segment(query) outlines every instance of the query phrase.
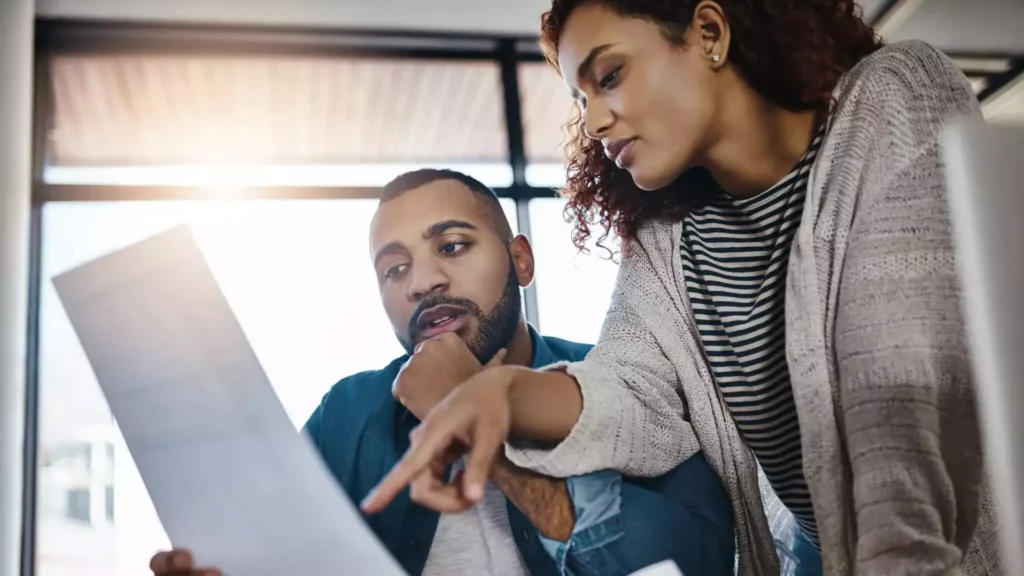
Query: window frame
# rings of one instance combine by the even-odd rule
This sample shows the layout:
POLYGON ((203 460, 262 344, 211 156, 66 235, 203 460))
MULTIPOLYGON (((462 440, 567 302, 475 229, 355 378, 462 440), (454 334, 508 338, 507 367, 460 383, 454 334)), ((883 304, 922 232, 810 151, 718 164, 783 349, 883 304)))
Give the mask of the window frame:
MULTIPOLYGON (((49 64, 54 56, 91 54, 234 55, 260 56, 309 55, 375 59, 482 61, 497 63, 500 68, 504 114, 508 145, 508 160, 514 178, 511 186, 494 189, 500 197, 515 200, 520 233, 530 236, 529 200, 557 197, 555 189, 528 186, 519 69, 521 63, 544 61, 535 36, 394 31, 136 23, 39 19, 36 23, 34 74, 31 220, 29 250, 29 310, 27 340, 24 492, 22 522, 21 576, 34 576, 36 570, 37 509, 39 458, 39 360, 43 208, 47 203, 211 199, 204 189, 178 186, 101 186, 46 183, 43 175, 49 163, 49 133, 54 124, 54 98, 49 64)), ((309 187, 293 186, 241 189, 236 196, 248 200, 277 199, 315 200, 332 199, 371 199, 379 197, 378 187, 309 187)), ((539 328, 536 288, 532 286, 524 291, 527 320, 539 328)))

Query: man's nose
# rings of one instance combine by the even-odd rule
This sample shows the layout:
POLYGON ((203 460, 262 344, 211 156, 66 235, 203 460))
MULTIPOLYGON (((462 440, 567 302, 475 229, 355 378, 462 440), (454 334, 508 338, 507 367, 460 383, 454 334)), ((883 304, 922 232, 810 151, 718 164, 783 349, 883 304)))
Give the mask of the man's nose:
POLYGON ((412 278, 409 287, 409 295, 412 300, 417 301, 421 300, 431 294, 447 290, 449 279, 440 266, 423 265, 425 266, 414 267, 412 273, 412 278))

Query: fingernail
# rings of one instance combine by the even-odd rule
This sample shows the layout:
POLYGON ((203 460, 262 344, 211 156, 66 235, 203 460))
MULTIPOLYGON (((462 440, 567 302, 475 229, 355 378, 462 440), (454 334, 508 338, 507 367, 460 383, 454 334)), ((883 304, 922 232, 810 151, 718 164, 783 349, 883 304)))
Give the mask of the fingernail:
POLYGON ((469 487, 467 494, 468 498, 474 501, 478 501, 482 499, 484 490, 482 484, 474 484, 469 487))
POLYGON ((376 490, 372 490, 362 501, 360 507, 365 511, 370 505, 372 501, 376 495, 376 490))
POLYGON ((188 560, 184 554, 180 553, 175 553, 172 558, 172 564, 177 568, 188 568, 189 564, 188 560))

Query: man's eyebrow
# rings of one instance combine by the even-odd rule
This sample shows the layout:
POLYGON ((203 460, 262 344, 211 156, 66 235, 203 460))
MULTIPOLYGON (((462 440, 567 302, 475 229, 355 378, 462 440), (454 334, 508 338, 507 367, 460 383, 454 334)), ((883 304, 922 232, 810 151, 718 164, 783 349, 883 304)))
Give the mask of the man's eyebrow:
POLYGON ((449 230, 455 228, 463 228, 477 231, 478 227, 466 221, 456 220, 447 220, 433 224, 427 228, 423 235, 423 239, 427 240, 439 237, 449 230))

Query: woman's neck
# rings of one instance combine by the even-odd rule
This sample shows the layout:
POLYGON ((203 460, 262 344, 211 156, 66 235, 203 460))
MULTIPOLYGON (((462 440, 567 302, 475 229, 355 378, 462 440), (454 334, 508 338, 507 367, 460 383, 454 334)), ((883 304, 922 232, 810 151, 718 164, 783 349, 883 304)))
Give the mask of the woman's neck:
POLYGON ((709 150, 702 163, 711 173, 717 183, 730 195, 737 198, 751 198, 770 188, 786 176, 806 153, 814 137, 816 115, 813 111, 796 113, 782 109, 770 103, 745 85, 731 91, 731 98, 725 99, 714 144, 709 150))

